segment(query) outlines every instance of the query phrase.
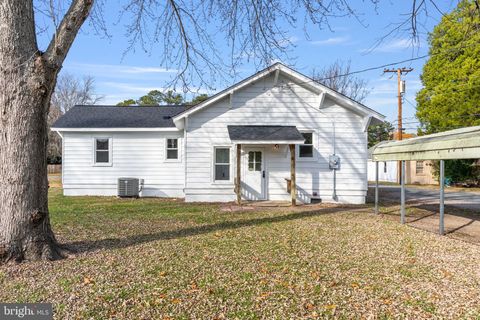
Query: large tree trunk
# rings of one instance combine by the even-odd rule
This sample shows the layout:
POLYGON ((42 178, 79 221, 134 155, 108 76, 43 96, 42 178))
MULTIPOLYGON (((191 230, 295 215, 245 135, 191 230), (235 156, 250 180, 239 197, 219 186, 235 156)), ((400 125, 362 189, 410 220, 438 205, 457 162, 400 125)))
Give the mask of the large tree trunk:
POLYGON ((0 66, 1 70, 0 81, 0 145, 1 149, 0 158, 0 261, 16 260, 58 259, 61 255, 51 228, 48 212, 48 188, 46 155, 47 133, 47 120, 49 103, 58 70, 49 66, 37 48, 32 1, 16 0, 14 1, 2 1, 0 5, 0 66))
POLYGON ((56 259, 62 257, 62 253, 56 241, 51 228, 48 211, 48 188, 46 155, 47 137, 47 122, 50 100, 56 81, 57 75, 70 48, 80 28, 88 16, 93 4, 93 0, 73 0, 46 51, 41 53, 37 48, 33 7, 33 0, 1 0, 0 5, 0 181, 0 262, 45 259, 56 259))

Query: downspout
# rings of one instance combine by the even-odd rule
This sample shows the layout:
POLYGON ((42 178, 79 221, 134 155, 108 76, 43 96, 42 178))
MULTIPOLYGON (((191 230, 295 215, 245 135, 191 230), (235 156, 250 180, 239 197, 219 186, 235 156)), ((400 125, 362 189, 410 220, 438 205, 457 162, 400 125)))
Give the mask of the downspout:
POLYGON ((184 122, 185 120, 184 129, 184 153, 184 194, 184 198, 186 197, 187 181, 187 138, 188 120, 188 116, 186 116, 184 122))
MULTIPOLYGON (((339 200, 338 199, 336 191, 336 173, 337 169, 335 168, 333 168, 333 190, 332 199, 335 201, 339 200)), ((333 156, 336 156, 336 136, 335 127, 335 123, 336 122, 332 121, 333 131, 333 156)))

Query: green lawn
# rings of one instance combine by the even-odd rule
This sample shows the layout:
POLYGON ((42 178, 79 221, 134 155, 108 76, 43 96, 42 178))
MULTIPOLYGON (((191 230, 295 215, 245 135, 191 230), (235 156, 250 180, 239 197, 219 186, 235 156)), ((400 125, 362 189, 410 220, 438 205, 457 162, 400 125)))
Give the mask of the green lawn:
POLYGON ((260 208, 256 210, 228 212, 219 204, 189 204, 174 200, 148 199, 135 200, 93 197, 62 197, 60 188, 51 188, 50 208, 53 227, 60 241, 77 248, 78 253, 63 261, 0 266, 0 302, 54 302, 56 319, 80 318, 107 319, 186 319, 191 318, 226 319, 342 318, 362 317, 395 318, 480 318, 480 248, 472 244, 424 232, 372 214, 369 207, 306 206, 297 208, 260 208))

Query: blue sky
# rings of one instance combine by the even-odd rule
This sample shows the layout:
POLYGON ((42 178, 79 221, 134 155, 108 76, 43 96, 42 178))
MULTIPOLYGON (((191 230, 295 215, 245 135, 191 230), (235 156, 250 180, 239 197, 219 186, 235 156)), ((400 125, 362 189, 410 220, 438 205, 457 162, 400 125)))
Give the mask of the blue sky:
MULTIPOLYGON (((400 34, 389 38, 378 46, 373 48, 376 42, 392 28, 390 24, 402 20, 401 13, 407 13, 411 8, 411 1, 390 1, 384 0, 375 11, 369 1, 357 1, 353 3, 361 14, 362 24, 353 18, 335 18, 330 20, 332 30, 307 24, 308 37, 304 34, 303 24, 295 28, 284 25, 293 44, 288 58, 281 61, 303 73, 310 75, 313 69, 320 69, 333 63, 338 59, 345 61, 350 60, 352 71, 358 70, 404 60, 428 53, 426 45, 426 32, 431 31, 441 15, 433 10, 429 19, 425 21, 419 44, 413 46, 407 34, 400 34)), ((96 35, 88 24, 82 29, 66 59, 62 72, 67 72, 79 77, 89 75, 95 78, 96 92, 104 97, 102 104, 114 104, 127 98, 137 98, 154 89, 163 89, 175 74, 171 66, 163 65, 156 48, 146 53, 138 48, 123 55, 128 44, 128 38, 122 21, 117 24, 119 1, 109 1, 105 8, 108 31, 111 36, 109 40, 96 35)), ((395 123, 397 115, 396 77, 391 74, 383 74, 381 69, 357 74, 368 82, 369 93, 365 104, 387 116, 387 120, 395 123)), ((404 104, 404 126, 407 132, 414 132, 416 125, 414 117, 415 94, 421 87, 419 76, 425 59, 396 65, 400 67, 411 67, 415 70, 406 76, 407 88, 406 100, 404 104)), ((241 68, 238 76, 215 84, 215 89, 219 90, 255 72, 256 68, 254 63, 245 61, 241 68)), ((446 12, 452 9, 455 1, 437 1, 440 5, 440 10, 446 12)), ((220 41, 217 48, 228 59, 229 48, 220 41)), ((40 36, 40 46, 45 45, 47 39, 40 36)))

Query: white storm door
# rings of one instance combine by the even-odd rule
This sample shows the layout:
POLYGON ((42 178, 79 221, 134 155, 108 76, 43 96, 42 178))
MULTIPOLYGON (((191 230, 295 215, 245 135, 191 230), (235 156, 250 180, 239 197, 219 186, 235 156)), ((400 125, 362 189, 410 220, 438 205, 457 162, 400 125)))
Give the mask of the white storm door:
POLYGON ((261 148, 246 148, 243 157, 242 166, 243 170, 242 179, 242 194, 245 199, 250 200, 264 200, 266 195, 265 188, 265 163, 264 150, 261 148))

